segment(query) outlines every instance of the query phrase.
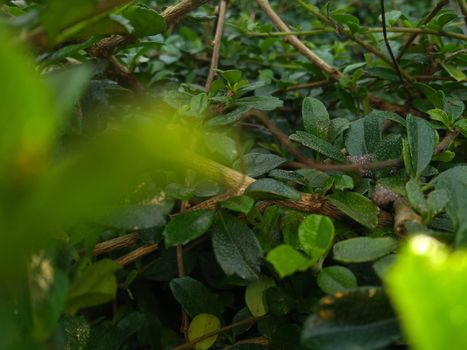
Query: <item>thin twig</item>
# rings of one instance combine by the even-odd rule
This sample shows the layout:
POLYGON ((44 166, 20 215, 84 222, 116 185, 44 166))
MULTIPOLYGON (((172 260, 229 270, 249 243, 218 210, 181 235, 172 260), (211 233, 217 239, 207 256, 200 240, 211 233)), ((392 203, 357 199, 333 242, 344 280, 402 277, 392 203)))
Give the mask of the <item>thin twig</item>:
POLYGON ((385 5, 384 0, 380 0, 381 14, 382 23, 383 37, 388 51, 393 62, 393 65, 397 72, 399 77, 402 84, 404 84, 404 80, 398 63, 396 58, 395 57, 389 42, 387 35, 386 20, 386 16, 385 5))
MULTIPOLYGON (((417 27, 421 26, 430 22, 443 7, 449 3, 449 0, 440 0, 429 14, 418 23, 417 27)), ((400 49, 397 58, 399 61, 403 55, 413 42, 415 40, 419 33, 413 33, 407 40, 403 47, 400 49)))
POLYGON ((467 5, 465 1, 466 0, 457 0, 458 5, 462 13, 464 18, 464 22, 467 29, 467 5))
MULTIPOLYGON (((387 33, 401 33, 414 34, 412 33, 434 35, 438 36, 447 37, 460 40, 467 40, 467 35, 460 33, 441 31, 434 30, 426 28, 398 27, 391 27, 386 29, 387 33)), ((253 32, 245 31, 244 33, 247 35, 257 37, 279 37, 291 35, 302 36, 313 36, 328 33, 334 33, 336 29, 326 28, 307 31, 293 31, 289 33, 287 32, 253 32)), ((383 28, 371 27, 366 29, 363 34, 370 33, 379 33, 383 32, 383 28)))
MULTIPOLYGON (((304 8, 310 12, 319 19, 322 23, 331 27, 338 35, 342 35, 358 44, 359 45, 376 56, 380 58, 389 65, 392 66, 393 64, 391 60, 382 52, 373 46, 363 40, 359 38, 349 31, 345 30, 331 19, 319 12, 319 10, 313 5, 307 3, 302 0, 294 0, 304 8)), ((412 81, 413 79, 404 70, 400 69, 402 75, 406 81, 412 81)))
POLYGON ((215 34, 213 44, 212 42, 213 47, 213 51, 211 60, 211 64, 207 80, 205 86, 205 90, 208 92, 213 81, 216 75, 216 70, 218 66, 220 55, 220 50, 225 20, 225 16, 227 8, 227 0, 220 0, 219 7, 219 11, 215 34))
POLYGON ((153 252, 158 249, 158 245, 156 242, 155 244, 151 244, 140 247, 125 255, 115 260, 115 261, 118 265, 123 266, 127 265, 153 252))
POLYGON ((206 335, 201 336, 174 348, 171 350, 181 350, 190 349, 196 344, 204 340, 222 333, 224 333, 232 329, 246 325, 252 324, 257 322, 263 319, 268 316, 264 315, 266 316, 253 317, 233 323, 227 326, 221 328, 215 331, 210 332, 205 334, 206 335))
MULTIPOLYGON (((284 40, 289 43, 293 46, 308 58, 314 64, 321 69, 335 80, 339 80, 342 74, 339 70, 333 67, 323 60, 317 55, 312 51, 302 42, 294 35, 285 36, 284 40)), ((273 23, 280 31, 285 32, 292 32, 287 25, 273 9, 270 5, 268 0, 255 0, 258 4, 273 23)))

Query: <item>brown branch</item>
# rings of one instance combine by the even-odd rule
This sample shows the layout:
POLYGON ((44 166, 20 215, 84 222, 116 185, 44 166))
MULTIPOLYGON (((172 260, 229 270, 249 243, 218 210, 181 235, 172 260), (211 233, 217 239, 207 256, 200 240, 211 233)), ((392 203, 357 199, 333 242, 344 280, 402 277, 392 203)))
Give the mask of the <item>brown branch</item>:
POLYGON ((177 4, 169 7, 165 10, 161 14, 164 18, 167 25, 171 25, 176 23, 180 18, 184 16, 189 12, 196 8, 205 4, 211 0, 182 0, 177 4))
POLYGON ((419 215, 415 213, 407 202, 403 197, 399 197, 399 198, 395 200, 393 205, 395 210, 394 223, 394 228, 395 232, 401 235, 405 233, 405 223, 409 221, 415 222, 422 225, 422 219, 419 215))
MULTIPOLYGON (((418 23, 417 27, 423 25, 424 25, 431 21, 442 8, 449 3, 449 0, 439 0, 436 5, 430 13, 423 19, 418 23)), ((403 56, 406 51, 416 38, 417 37, 419 33, 414 33, 409 36, 409 37, 404 45, 399 51, 397 58, 398 59, 399 59, 403 56)))
POLYGON ((108 77, 116 82, 121 86, 126 88, 132 91, 138 95, 143 95, 145 91, 144 87, 138 80, 130 70, 119 62, 115 56, 111 56, 107 59, 109 60, 109 65, 107 69, 107 73, 108 77))
POLYGON ((221 45, 224 26, 226 10, 227 10, 227 0, 220 0, 219 7, 219 12, 218 17, 214 39, 212 43, 213 47, 213 50, 210 68, 205 86, 205 90, 208 92, 213 81, 216 75, 216 70, 218 66, 220 55, 220 49, 221 45))
POLYGON ((222 333, 224 333, 230 330, 238 327, 247 325, 255 323, 267 317, 267 315, 263 316, 253 317, 233 323, 227 326, 221 328, 215 331, 210 332, 205 334, 206 335, 201 336, 183 344, 173 348, 173 350, 179 350, 192 349, 193 345, 194 345, 204 340, 222 333))
MULTIPOLYGON (((284 40, 293 46, 310 60, 314 64, 325 72, 335 80, 339 80, 342 74, 339 70, 333 67, 327 63, 312 51, 301 41, 294 35, 286 36, 285 35, 284 40)), ((258 4, 273 23, 280 31, 285 32, 292 32, 287 25, 279 16, 273 9, 270 5, 268 0, 255 0, 258 4)))
POLYGON ((138 240, 138 233, 131 233, 126 235, 122 236, 106 241, 96 244, 93 251, 93 255, 96 256, 108 253, 112 251, 124 248, 130 247, 136 244, 138 240))
POLYGON ((440 153, 447 149, 451 143, 460 133, 460 130, 457 129, 452 132, 448 133, 438 144, 435 149, 434 153, 435 155, 440 153))
POLYGON ((158 249, 158 245, 156 242, 155 244, 151 244, 140 247, 125 255, 115 260, 115 261, 118 265, 123 266, 127 265, 153 252, 158 249))
MULTIPOLYGON (((223 195, 211 198, 189 209, 191 210, 204 209, 215 209, 218 203, 234 196, 238 196, 243 194, 250 184, 256 181, 253 177, 248 176, 210 160, 196 155, 192 155, 182 160, 187 167, 196 171, 214 181, 222 182, 235 190, 231 192, 228 192, 228 196, 223 195), (238 183, 244 183, 239 188, 238 183)), ((332 218, 341 220, 347 217, 335 207, 327 201, 325 197, 319 194, 300 193, 300 200, 277 200, 269 201, 270 203, 282 205, 291 208, 306 212, 316 213, 328 216, 332 218)), ((379 225, 387 225, 388 222, 392 222, 392 218, 385 213, 380 216, 380 221, 379 225)), ((353 164, 348 165, 353 167, 353 164)))

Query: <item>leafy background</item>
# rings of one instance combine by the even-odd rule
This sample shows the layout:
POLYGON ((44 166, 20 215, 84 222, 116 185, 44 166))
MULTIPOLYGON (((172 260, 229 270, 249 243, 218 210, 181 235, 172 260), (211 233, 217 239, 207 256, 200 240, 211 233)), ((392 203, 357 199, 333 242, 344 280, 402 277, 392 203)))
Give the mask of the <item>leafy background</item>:
POLYGON ((0 272, 0 344, 2 349, 302 349, 467 348, 467 303, 464 296, 467 267, 467 186, 465 100, 467 7, 464 1, 287 1, 207 0, 163 1, 87 0, 76 2, 59 0, 21 1, 0 2, 0 70, 3 88, 0 94, 0 272))

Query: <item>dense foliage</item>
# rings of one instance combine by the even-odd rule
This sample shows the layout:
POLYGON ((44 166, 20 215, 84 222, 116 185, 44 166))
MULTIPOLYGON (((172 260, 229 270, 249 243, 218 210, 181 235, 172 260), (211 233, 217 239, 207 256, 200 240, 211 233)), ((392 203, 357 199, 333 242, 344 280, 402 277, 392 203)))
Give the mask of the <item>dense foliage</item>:
POLYGON ((79 0, 21 0, 0 2, 0 231, 3 237, 0 246, 0 349, 387 349, 467 349, 467 214, 467 125, 465 117, 467 44, 467 6, 463 0, 416 1, 224 0, 79 0))

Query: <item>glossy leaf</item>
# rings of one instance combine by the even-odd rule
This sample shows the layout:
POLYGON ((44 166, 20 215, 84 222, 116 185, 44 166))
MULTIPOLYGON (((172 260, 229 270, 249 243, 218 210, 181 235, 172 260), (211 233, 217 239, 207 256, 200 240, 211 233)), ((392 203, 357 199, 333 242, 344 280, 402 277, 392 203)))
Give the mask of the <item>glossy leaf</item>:
POLYGON ((389 289, 389 294, 396 309, 401 316, 401 321, 409 342, 417 349, 424 350, 432 350, 441 348, 448 344, 451 348, 460 349, 467 347, 467 333, 463 331, 467 326, 467 320, 465 313, 467 302, 465 295, 467 284, 465 277, 467 270, 467 254, 463 251, 450 253, 448 248, 432 238, 425 236, 416 236, 411 239, 401 252, 394 265, 390 270, 385 280, 389 289))
POLYGON ((296 200, 300 199, 300 193, 293 188, 281 182, 273 179, 265 178, 254 181, 246 190, 245 193, 254 198, 282 198, 296 200))
POLYGON ((423 119, 409 115, 407 118, 407 133, 412 167, 414 170, 416 177, 420 176, 423 170, 427 167, 431 160, 434 151, 435 143, 435 136, 434 131, 431 127, 428 122, 423 119))
POLYGON ((266 260, 273 265, 275 269, 281 278, 288 276, 300 271, 305 271, 311 267, 314 263, 312 260, 308 259, 302 254, 289 245, 285 244, 276 247, 271 250, 268 254, 266 260))
POLYGON ((186 277, 177 278, 170 280, 170 289, 175 298, 191 318, 199 314, 206 313, 218 316, 221 316, 223 312, 223 306, 220 302, 215 294, 213 293, 199 281, 191 277, 185 276, 186 277))
MULTIPOLYGON (((191 341, 195 339, 205 335, 220 330, 221 324, 219 318, 214 315, 209 314, 205 313, 202 313, 195 316, 191 322, 188 329, 188 340, 191 341)), ((210 348, 216 342, 218 335, 214 335, 197 343, 192 347, 197 350, 206 350, 210 348)))
POLYGON ((390 253, 396 249, 398 245, 397 241, 388 237, 377 238, 363 237, 356 237, 336 243, 333 248, 333 258, 338 261, 350 263, 358 263, 372 261, 377 259, 390 253))
POLYGON ((260 267, 260 260, 263 255, 257 239, 254 233, 248 226, 238 219, 228 214, 219 214, 216 219, 212 231, 212 242, 215 255, 221 267, 227 275, 235 274, 242 278, 249 280, 254 280, 259 277, 260 267))
POLYGON ((301 223, 298 230, 298 235, 300 243, 303 249, 313 260, 317 261, 330 249, 334 236, 334 226, 330 218, 320 215, 313 214, 306 217, 301 223))
POLYGON ((317 99, 312 97, 307 97, 303 99, 302 108, 302 113, 303 123, 306 131, 311 134, 319 138, 326 140, 329 136, 331 125, 329 115, 323 103, 317 99))
POLYGON ((378 223, 379 208, 367 198, 359 193, 354 192, 334 191, 336 192, 327 197, 331 203, 347 215, 359 223, 369 228, 375 228, 378 223))
POLYGON ((180 214, 174 217, 166 226, 164 232, 165 241, 168 246, 171 246, 181 244, 186 244, 204 234, 210 227, 213 223, 215 212, 211 210, 199 210, 180 214))
POLYGON ((253 316, 258 317, 265 315, 267 312, 265 300, 265 291, 270 288, 276 285, 274 280, 267 277, 263 276, 257 280, 250 283, 247 287, 245 291, 245 301, 248 308, 253 316))
POLYGON ((352 271, 345 267, 341 266, 330 266, 322 269, 319 273, 317 277, 317 283, 321 290, 325 293, 330 294, 347 289, 355 288, 358 286, 356 278, 352 271))
POLYGON ((297 132, 291 135, 290 138, 293 141, 299 142, 303 145, 312 149, 340 163, 346 163, 347 161, 338 148, 330 143, 319 138, 315 136, 301 131, 297 131, 297 132))

